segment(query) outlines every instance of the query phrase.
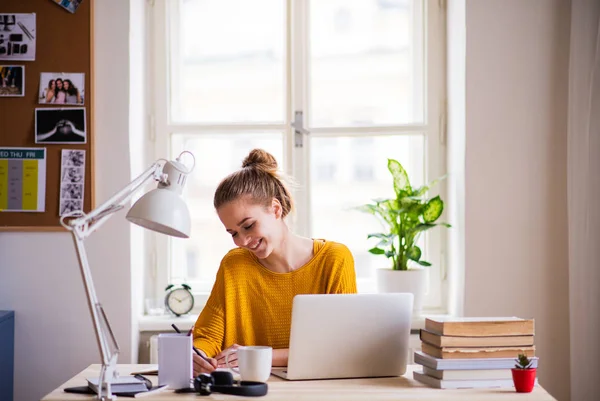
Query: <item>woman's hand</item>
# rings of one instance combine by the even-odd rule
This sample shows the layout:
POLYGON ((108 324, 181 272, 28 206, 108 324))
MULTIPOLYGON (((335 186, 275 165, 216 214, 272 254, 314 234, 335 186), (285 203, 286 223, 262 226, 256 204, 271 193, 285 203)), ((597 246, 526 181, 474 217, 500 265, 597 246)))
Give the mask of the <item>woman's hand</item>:
MULTIPOLYGON (((238 359, 237 350, 241 345, 235 344, 217 354, 214 359, 217 361, 217 367, 222 368, 227 368, 225 359, 228 354, 229 367, 238 367, 238 359)), ((289 349, 273 349, 272 360, 272 366, 277 367, 286 367, 288 363, 289 349)))
MULTIPOLYGON (((210 373, 217 368, 217 360, 214 358, 206 358, 209 360, 206 360, 192 351, 193 361, 193 367, 194 377, 202 373, 210 373)), ((204 352, 200 351, 204 356, 205 356, 204 352)))
POLYGON ((222 351, 214 357, 217 361, 217 366, 221 368, 226 367, 226 357, 228 354, 230 355, 228 359, 230 367, 238 367, 238 362, 237 349, 241 346, 237 344, 233 344, 233 345, 222 351))
POLYGON ((288 363, 289 351, 289 349, 273 349, 272 356, 272 366, 275 367, 287 367, 288 363))

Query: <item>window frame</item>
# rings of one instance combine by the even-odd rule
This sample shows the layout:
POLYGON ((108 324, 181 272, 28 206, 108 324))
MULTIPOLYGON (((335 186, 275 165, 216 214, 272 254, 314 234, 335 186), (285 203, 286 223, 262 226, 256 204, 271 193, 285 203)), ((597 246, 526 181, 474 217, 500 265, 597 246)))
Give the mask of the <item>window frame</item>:
MULTIPOLYGON (((414 33, 422 35, 425 51, 418 55, 423 61, 424 115, 422 124, 409 124, 393 126, 369 127, 310 127, 310 133, 302 135, 303 147, 294 146, 296 138, 294 129, 291 125, 295 118, 295 111, 302 110, 303 127, 307 127, 309 119, 309 44, 308 36, 309 0, 286 0, 286 70, 285 121, 281 124, 183 124, 171 122, 169 101, 177 88, 176 84, 169 86, 168 78, 172 67, 170 54, 178 52, 178 40, 169 40, 169 28, 177 13, 178 1, 156 0, 150 9, 148 21, 148 84, 150 100, 149 105, 149 139, 153 144, 154 159, 171 155, 171 133, 190 133, 224 131, 229 132, 255 129, 259 126, 262 131, 275 131, 284 132, 283 139, 284 171, 306 185, 294 191, 297 211, 289 222, 292 229, 300 235, 309 236, 311 228, 310 197, 310 138, 341 136, 360 136, 411 135, 422 132, 425 143, 425 183, 446 174, 446 45, 445 0, 427 0, 422 3, 424 20, 422 31, 414 33)), ((425 300, 424 311, 428 313, 447 313, 449 301, 447 270, 447 230, 436 229, 426 233, 428 260, 434 265, 430 268, 430 291, 425 300)), ((169 238, 153 233, 146 236, 146 244, 150 254, 146 286, 146 292, 152 292, 151 297, 161 296, 169 282, 170 270, 169 238)), ((202 308, 209 294, 205 292, 195 292, 196 312, 202 308)), ((447 186, 443 180, 432 191, 447 200, 447 186)))

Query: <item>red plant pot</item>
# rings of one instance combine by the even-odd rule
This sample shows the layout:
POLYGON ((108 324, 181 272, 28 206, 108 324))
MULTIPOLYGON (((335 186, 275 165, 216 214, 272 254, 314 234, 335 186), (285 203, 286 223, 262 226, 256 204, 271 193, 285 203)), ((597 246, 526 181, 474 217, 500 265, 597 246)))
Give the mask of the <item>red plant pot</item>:
POLYGON ((528 393, 532 391, 535 383, 536 373, 536 368, 522 369, 512 368, 512 376, 516 391, 522 393, 528 393))

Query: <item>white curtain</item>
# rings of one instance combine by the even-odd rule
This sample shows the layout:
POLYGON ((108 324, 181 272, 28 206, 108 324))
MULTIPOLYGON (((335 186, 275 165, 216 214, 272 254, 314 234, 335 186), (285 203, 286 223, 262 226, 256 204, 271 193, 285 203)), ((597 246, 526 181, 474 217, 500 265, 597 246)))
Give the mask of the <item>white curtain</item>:
POLYGON ((569 75, 568 124, 568 207, 569 269, 571 397, 572 401, 600 400, 600 388, 598 384, 600 353, 600 0, 572 0, 569 75))

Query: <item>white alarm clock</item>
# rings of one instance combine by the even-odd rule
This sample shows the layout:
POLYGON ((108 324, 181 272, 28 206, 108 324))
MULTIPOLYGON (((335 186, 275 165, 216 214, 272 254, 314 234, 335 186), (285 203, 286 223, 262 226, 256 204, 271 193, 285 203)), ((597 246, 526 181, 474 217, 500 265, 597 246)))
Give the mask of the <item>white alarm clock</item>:
POLYGON ((188 284, 183 284, 179 287, 172 284, 165 288, 166 293, 165 300, 165 308, 175 315, 180 316, 189 313, 193 309, 194 303, 194 298, 191 292, 191 288, 188 284))

